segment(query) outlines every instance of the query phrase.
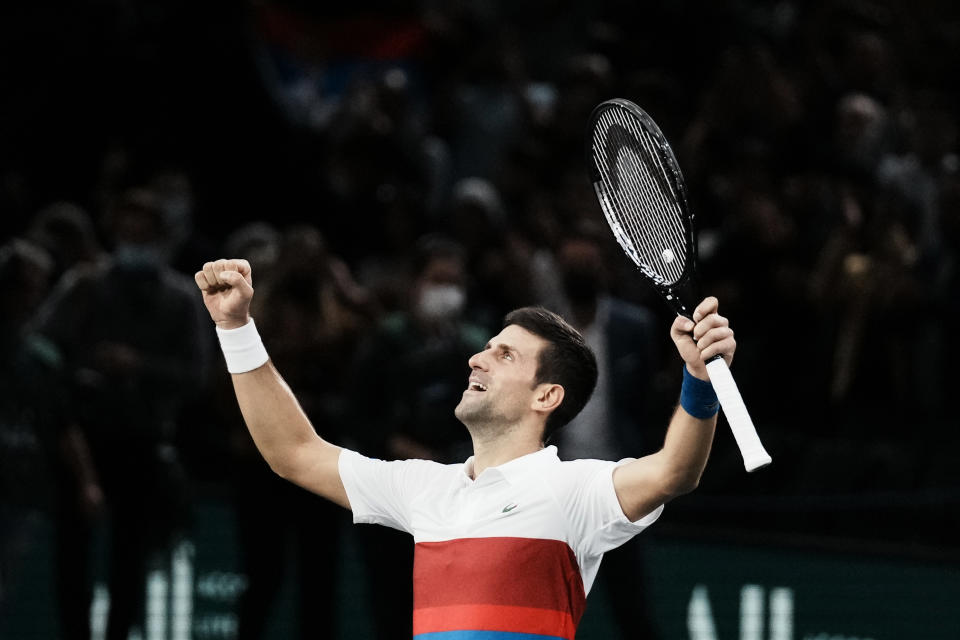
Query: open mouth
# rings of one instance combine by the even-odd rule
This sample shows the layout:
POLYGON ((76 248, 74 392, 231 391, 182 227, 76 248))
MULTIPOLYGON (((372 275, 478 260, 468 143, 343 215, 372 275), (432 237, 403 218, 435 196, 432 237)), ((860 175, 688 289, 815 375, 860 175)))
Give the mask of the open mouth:
POLYGON ((472 391, 485 392, 487 389, 487 387, 481 383, 476 381, 470 381, 468 386, 468 390, 472 391))

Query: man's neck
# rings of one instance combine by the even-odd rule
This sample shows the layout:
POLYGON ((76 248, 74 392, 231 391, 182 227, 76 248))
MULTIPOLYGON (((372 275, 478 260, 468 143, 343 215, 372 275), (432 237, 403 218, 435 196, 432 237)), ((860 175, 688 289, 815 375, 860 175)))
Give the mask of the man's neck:
POLYGON ((485 469, 503 464, 517 458, 541 450, 544 446, 539 437, 531 437, 531 431, 517 430, 503 433, 493 438, 487 439, 474 436, 473 441, 474 454, 472 479, 476 480, 485 469))

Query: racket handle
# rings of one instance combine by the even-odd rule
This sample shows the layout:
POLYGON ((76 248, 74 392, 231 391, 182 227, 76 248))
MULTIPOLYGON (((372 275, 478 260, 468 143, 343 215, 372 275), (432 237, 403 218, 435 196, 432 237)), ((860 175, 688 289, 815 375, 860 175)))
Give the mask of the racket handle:
POLYGON ((745 405, 738 388, 726 363, 721 356, 708 362, 706 366, 711 382, 744 460, 746 471, 751 472, 770 464, 772 459, 763 446, 745 405))

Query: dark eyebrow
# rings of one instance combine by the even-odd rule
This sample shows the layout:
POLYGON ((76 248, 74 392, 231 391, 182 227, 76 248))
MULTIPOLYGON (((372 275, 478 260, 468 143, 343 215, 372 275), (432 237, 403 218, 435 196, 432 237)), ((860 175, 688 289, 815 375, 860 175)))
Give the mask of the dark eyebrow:
MULTIPOLYGON (((505 343, 500 343, 495 346, 499 351, 506 351, 514 354, 519 357, 521 354, 516 348, 509 345, 505 343)), ((485 346, 484 350, 492 349, 494 345, 489 342, 485 346)))

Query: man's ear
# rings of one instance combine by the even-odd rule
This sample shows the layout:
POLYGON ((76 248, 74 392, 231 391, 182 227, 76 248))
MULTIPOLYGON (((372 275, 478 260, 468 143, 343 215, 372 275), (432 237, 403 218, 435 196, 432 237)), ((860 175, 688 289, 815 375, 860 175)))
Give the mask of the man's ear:
POLYGON ((556 409, 561 403, 564 397, 565 391, 561 385, 553 383, 544 383, 537 386, 532 408, 536 411, 549 413, 556 409))

